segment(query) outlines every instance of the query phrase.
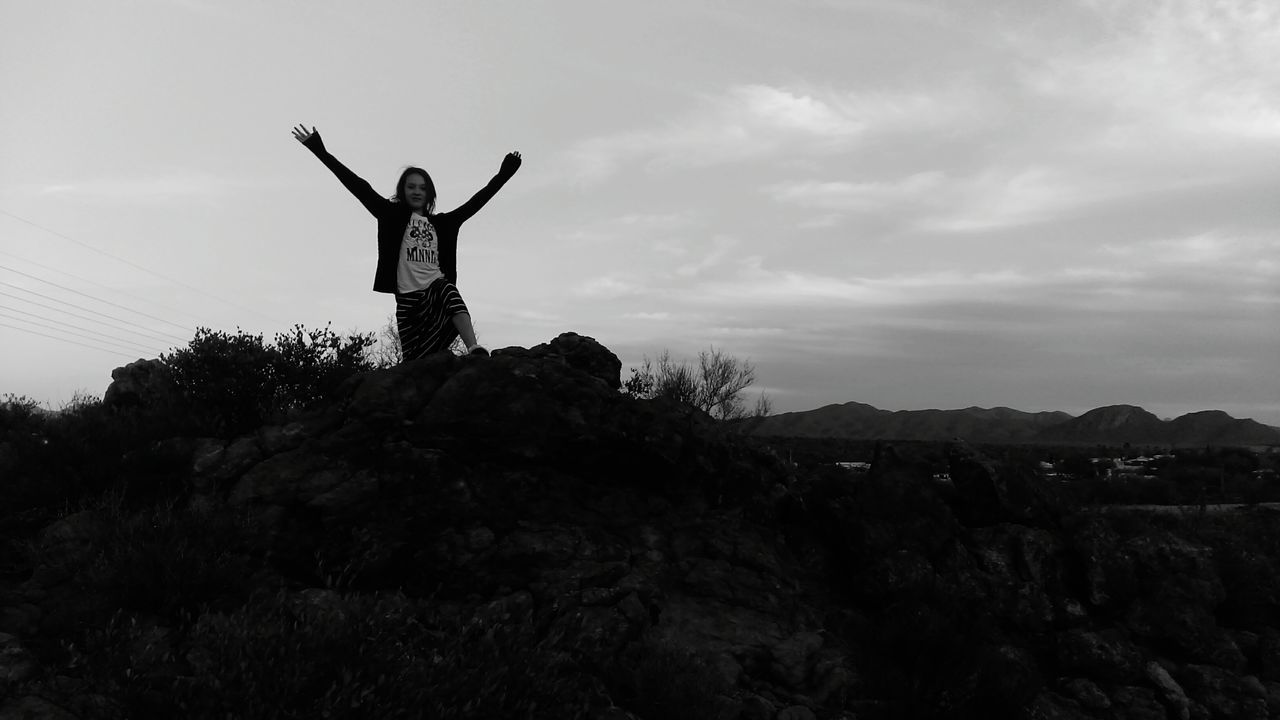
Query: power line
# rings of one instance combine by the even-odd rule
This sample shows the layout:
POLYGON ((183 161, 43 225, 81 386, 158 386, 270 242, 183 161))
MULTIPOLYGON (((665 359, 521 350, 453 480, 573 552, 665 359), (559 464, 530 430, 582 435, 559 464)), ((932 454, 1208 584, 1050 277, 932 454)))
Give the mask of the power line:
POLYGON ((265 315, 258 310, 238 304, 207 292, 183 282, 161 274, 86 243, 7 211, 0 208, 0 213, 35 228, 110 258, 141 271, 180 286, 204 296, 218 301, 230 306, 251 312, 258 316, 278 324, 284 322, 265 315))
MULTIPOLYGON (((90 284, 108 291, 120 294, 146 304, 153 302, 118 288, 111 288, 95 280, 71 273, 61 269, 53 267, 10 253, 0 251, 0 255, 6 256, 31 265, 62 275, 69 277, 81 282, 90 284)), ((200 323, 200 319, 193 315, 176 308, 172 308, 177 312, 200 323)), ((185 330, 192 326, 181 326, 185 330)))
POLYGON ((40 278, 25 272, 1 265, 0 270, 5 270, 72 293, 146 317, 185 330, 187 327, 164 319, 100 298, 40 278))
MULTIPOLYGON (((51 324, 63 326, 79 332, 99 336, 95 338, 84 338, 99 342, 104 342, 132 350, 142 350, 147 353, 152 351, 140 344, 93 330, 57 320, 19 309, 0 305, 0 311, 7 311, 35 318, 42 324, 51 324)), ((0 314, 0 317, 4 317, 21 322, 37 323, 21 318, 0 314)))
POLYGON ((7 316, 11 319, 41 325, 59 325, 81 333, 87 333, 98 337, 90 338, 96 342, 105 342, 117 345, 132 350, 142 350, 151 352, 147 345, 129 339, 111 335, 87 328, 64 322, 17 308, 0 305, 0 311, 5 311, 36 319, 32 321, 22 317, 7 316))
MULTIPOLYGON (((45 304, 0 290, 0 296, 15 299, 25 303, 91 322, 101 324, 105 327, 140 336, 145 335, 139 331, 114 325, 71 311, 45 304)), ((145 337, 146 340, 166 340, 165 336, 151 332, 149 337, 145 337)), ((51 297, 56 302, 66 302, 51 297)), ((35 294, 39 294, 28 290, 23 291, 35 294)))
POLYGON ((72 340, 30 330, 25 328, 9 325, 4 323, 0 323, 0 327, 4 327, 34 335, 40 336, 96 350, 123 357, 132 357, 132 355, 118 351, 86 344, 72 340))
MULTIPOLYGON (((157 339, 175 339, 180 342, 185 342, 186 340, 175 335, 154 331, 142 325, 87 308, 6 282, 0 280, 0 285, 11 287, 20 291, 60 303, 122 323, 144 329, 145 333, 140 333, 135 330, 125 330, 136 334, 148 334, 157 339)), ((60 312, 76 315, 70 312, 38 303, 1 291, 0 295, 17 299, 60 312)), ((82 316, 77 316, 83 319, 89 319, 82 316)))
POLYGON ((102 345, 110 346, 116 350, 147 355, 153 354, 150 350, 134 347, 113 341, 90 337, 55 328, 46 327, 36 322, 22 318, 10 316, 4 313, 0 312, 0 318, 39 326, 46 330, 53 332, 66 333, 74 336, 81 340, 102 345))

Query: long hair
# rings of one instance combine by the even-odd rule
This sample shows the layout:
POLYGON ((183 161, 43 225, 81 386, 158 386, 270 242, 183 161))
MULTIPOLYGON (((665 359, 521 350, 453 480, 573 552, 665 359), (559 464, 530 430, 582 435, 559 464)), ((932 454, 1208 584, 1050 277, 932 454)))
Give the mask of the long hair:
POLYGON ((411 166, 406 168, 402 173, 397 183, 395 195, 390 199, 394 202, 405 203, 405 186, 409 175, 416 174, 420 175, 425 179, 426 201, 424 209, 427 215, 433 213, 436 200, 436 190, 431 176, 423 169, 411 166))

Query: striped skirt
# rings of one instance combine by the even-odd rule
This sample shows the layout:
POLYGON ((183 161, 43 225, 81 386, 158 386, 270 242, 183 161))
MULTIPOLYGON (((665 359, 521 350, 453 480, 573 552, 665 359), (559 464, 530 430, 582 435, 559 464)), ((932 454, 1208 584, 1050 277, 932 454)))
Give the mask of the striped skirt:
POLYGON ((397 307, 396 318, 403 360, 414 360, 449 348, 459 334, 452 322, 452 316, 469 312, 455 285, 441 277, 422 290, 396 294, 397 307))

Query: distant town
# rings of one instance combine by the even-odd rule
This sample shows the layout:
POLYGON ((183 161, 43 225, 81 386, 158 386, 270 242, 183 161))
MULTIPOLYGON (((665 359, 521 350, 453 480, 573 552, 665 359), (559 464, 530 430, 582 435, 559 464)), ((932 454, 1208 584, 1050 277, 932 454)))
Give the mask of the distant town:
MULTIPOLYGON (((1280 447, 1211 447, 1187 448, 1032 445, 987 445, 975 446, 1007 472, 1031 473, 1075 502, 1088 505, 1142 504, 1173 505, 1280 502, 1280 447)), ((913 441, 856 441, 827 438, 769 438, 766 443, 796 465, 824 465, 845 472, 853 479, 870 472, 877 443, 890 443, 901 453, 930 469, 935 483, 951 484, 944 442, 913 441)))

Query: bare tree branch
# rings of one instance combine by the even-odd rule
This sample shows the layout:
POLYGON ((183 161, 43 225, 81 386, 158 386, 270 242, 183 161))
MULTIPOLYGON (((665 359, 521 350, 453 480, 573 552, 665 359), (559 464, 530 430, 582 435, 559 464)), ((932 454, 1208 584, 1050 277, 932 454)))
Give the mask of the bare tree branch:
MULTIPOLYGON (((641 366, 632 368, 632 375, 624 385, 624 392, 640 398, 665 398, 693 406, 721 420, 733 420, 747 417, 748 413, 741 393, 755 381, 755 368, 750 362, 737 359, 713 347, 709 350, 700 352, 696 369, 684 362, 674 362, 667 349, 658 357, 656 365, 646 356, 641 366)), ((770 413, 772 406, 762 393, 752 413, 759 418, 770 413)))

